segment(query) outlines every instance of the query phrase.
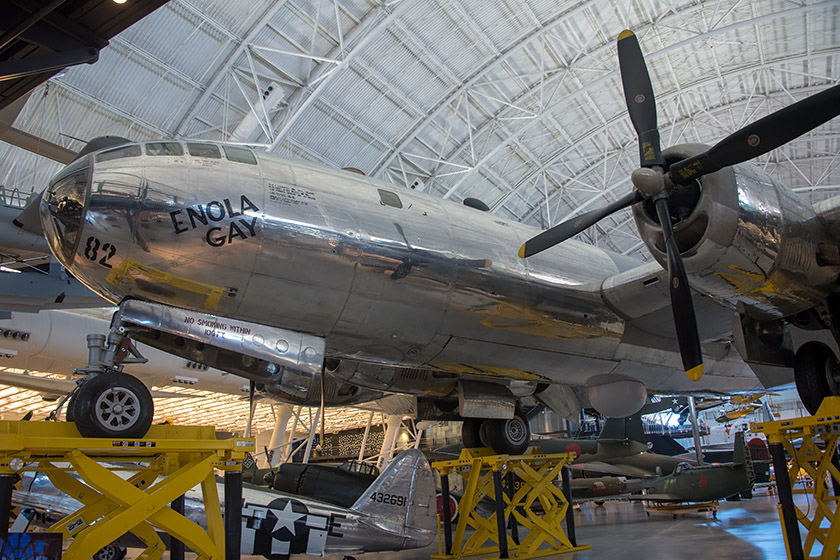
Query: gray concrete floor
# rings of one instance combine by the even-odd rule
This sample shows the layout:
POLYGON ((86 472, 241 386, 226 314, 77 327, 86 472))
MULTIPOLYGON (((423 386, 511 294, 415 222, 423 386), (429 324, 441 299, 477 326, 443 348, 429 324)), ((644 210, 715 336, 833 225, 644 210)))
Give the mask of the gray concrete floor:
MULTIPOLYGON (((708 513, 682 514, 675 519, 670 515, 660 514, 647 515, 641 503, 606 502, 602 507, 592 503, 584 504, 575 516, 577 543, 592 545, 590 550, 547 557, 559 560, 611 560, 615 559, 676 560, 684 558, 724 560, 785 559, 786 553, 776 508, 777 496, 767 494, 762 490, 753 499, 736 502, 721 502, 715 519, 708 513)), ((360 560, 415 560, 426 559, 439 551, 436 543, 425 549, 392 553, 367 554, 356 558, 360 560)))
MULTIPOLYGON (((679 514, 675 520, 670 514, 646 514, 642 503, 608 502, 601 506, 590 503, 584 504, 575 514, 577 542, 593 546, 590 550, 545 557, 560 560, 623 560, 627 559, 664 560, 695 559, 733 560, 786 559, 786 553, 776 506, 778 502, 777 496, 758 489, 755 498, 738 502, 721 502, 715 519, 708 513, 679 514)), ((359 555, 357 560, 416 560, 427 559, 438 552, 438 543, 424 549, 359 555)), ((135 559, 140 550, 130 549, 126 560, 135 559)), ((293 557, 313 560, 318 557, 304 555, 293 557)), ((242 556, 242 560, 255 560, 263 558, 242 556)), ((187 559, 196 557, 188 552, 187 559)), ((473 558, 486 558, 487 554, 473 558)))

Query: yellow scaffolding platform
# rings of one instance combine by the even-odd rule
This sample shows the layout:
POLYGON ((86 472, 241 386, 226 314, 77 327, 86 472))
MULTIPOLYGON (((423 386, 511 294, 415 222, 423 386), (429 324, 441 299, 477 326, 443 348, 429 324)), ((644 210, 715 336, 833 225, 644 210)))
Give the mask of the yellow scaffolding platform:
POLYGON ((774 464, 775 477, 780 500, 779 511, 789 559, 797 560, 807 558, 837 558, 840 545, 840 522, 837 518, 837 503, 840 498, 831 489, 840 487, 840 473, 835 460, 840 432, 840 397, 826 397, 815 416, 752 424, 751 431, 764 433, 767 437, 774 464), (813 480, 812 486, 794 490, 793 486, 801 470, 813 480), (808 505, 804 511, 792 501, 794 493, 807 495, 808 505), (803 544, 801 540, 797 520, 808 530, 803 544), (794 459, 789 465, 785 462, 784 450, 794 459), (801 447, 795 448, 792 441, 801 438, 801 447), (817 542, 821 547, 821 551, 814 551, 817 542), (818 446, 818 440, 825 446, 818 446))
POLYGON ((166 548, 155 528, 183 542, 198 554, 198 558, 223 560, 225 553, 225 534, 214 470, 239 471, 247 452, 255 450, 253 438, 216 440, 214 428, 209 426, 152 426, 145 438, 123 440, 81 437, 74 424, 61 422, 0 421, 0 477, 28 471, 43 471, 58 489, 85 505, 48 529, 72 541, 63 556, 69 560, 88 560, 100 549, 129 531, 147 544, 138 560, 158 560, 166 548), (207 531, 169 507, 172 502, 200 483, 206 511, 207 531), (82 480, 71 476, 75 471, 82 480))
MULTIPOLYGON (((449 532, 448 520, 444 520, 447 542, 433 558, 449 559, 482 554, 494 554, 484 558, 533 558, 567 552, 589 549, 589 545, 575 546, 561 526, 569 508, 569 501, 555 483, 563 467, 575 458, 575 453, 543 454, 536 448, 534 454, 517 456, 495 455, 488 449, 463 449, 458 460, 433 462, 431 466, 440 472, 445 492, 448 496, 448 476, 458 471, 466 481, 465 490, 458 506, 459 516, 453 540, 449 532), (486 497, 493 501, 496 511, 489 517, 481 516, 477 510, 479 503, 486 497), (519 540, 517 523, 527 530, 527 535, 519 540), (507 525, 510 519, 515 520, 508 535, 507 525), (507 491, 503 490, 502 477, 507 481, 507 491), (468 527, 476 532, 467 536, 468 527)), ((449 510, 446 495, 443 500, 449 510)))

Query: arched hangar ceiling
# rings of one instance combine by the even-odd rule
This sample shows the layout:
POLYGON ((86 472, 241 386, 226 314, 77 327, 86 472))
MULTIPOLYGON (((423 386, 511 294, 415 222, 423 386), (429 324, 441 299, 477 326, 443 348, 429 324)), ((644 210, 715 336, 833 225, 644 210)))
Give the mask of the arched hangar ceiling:
MULTIPOLYGON (((111 133, 139 140, 156 137, 244 142, 274 152, 338 167, 354 166, 377 178, 455 200, 470 196, 484 200, 497 215, 543 227, 583 209, 597 207, 625 194, 638 157, 636 137, 625 110, 614 43, 622 28, 635 30, 646 55, 658 103, 659 121, 664 146, 687 141, 715 142, 746 123, 840 81, 840 1, 792 0, 591 0, 310 0, 281 1, 173 0, 111 41, 95 65, 70 68, 35 91, 14 126, 77 151, 82 145, 78 140, 111 133)), ((812 202, 840 193, 840 119, 836 119, 759 159, 759 164, 812 202)), ((58 165, 5 144, 0 151, 0 183, 40 191, 58 165)), ((584 240, 643 259, 649 259, 626 210, 581 233, 584 240)))

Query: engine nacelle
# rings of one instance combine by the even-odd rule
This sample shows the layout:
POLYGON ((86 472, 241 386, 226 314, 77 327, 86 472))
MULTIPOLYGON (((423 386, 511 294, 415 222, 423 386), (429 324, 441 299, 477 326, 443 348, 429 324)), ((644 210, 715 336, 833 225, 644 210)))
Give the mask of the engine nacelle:
MULTIPOLYGON (((818 259, 819 244, 827 239, 825 228, 810 206, 788 189, 778 184, 755 166, 743 164, 725 168, 681 189, 671 200, 672 208, 690 215, 674 226, 675 235, 692 287, 730 304, 740 313, 762 320, 786 317, 807 309, 824 300, 834 287, 840 268, 819 264, 818 259)), ((666 268, 667 262, 662 233, 653 204, 648 202, 634 206, 633 211, 640 234, 654 258, 666 268)), ((686 144, 666 149, 663 154, 670 163, 707 150, 707 145, 686 144)))

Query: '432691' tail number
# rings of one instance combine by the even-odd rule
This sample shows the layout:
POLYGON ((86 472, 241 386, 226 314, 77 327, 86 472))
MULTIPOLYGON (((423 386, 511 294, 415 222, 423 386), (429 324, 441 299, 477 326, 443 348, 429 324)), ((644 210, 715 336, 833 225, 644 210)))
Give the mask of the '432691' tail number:
POLYGON ((407 502, 406 496, 397 495, 386 493, 379 492, 375 492, 371 494, 370 499, 379 503, 383 503, 387 504, 400 506, 404 507, 407 502))

